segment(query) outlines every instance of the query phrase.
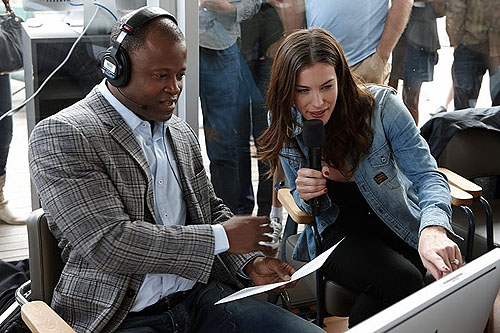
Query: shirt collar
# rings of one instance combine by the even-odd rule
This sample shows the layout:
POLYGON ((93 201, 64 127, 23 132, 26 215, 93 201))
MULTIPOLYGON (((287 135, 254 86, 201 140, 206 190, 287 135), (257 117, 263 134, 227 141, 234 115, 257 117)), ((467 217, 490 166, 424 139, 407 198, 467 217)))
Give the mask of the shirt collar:
MULTIPOLYGON (((111 92, 107 86, 106 79, 103 79, 98 86, 99 91, 104 97, 122 117, 128 126, 134 131, 138 126, 142 124, 143 120, 137 116, 137 115, 118 100, 111 92)), ((169 121, 160 122, 154 122, 159 125, 163 128, 167 128, 169 121)))

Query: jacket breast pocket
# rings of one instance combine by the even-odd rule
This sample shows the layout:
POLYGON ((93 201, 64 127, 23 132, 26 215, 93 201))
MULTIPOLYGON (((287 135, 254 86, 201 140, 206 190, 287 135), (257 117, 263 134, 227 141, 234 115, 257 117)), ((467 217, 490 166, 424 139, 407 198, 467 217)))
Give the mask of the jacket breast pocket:
POLYGON ((394 159, 390 146, 386 143, 378 148, 368 156, 368 162, 371 168, 371 173, 373 181, 378 185, 385 185, 391 189, 395 189, 401 186, 397 176, 397 166, 394 159))

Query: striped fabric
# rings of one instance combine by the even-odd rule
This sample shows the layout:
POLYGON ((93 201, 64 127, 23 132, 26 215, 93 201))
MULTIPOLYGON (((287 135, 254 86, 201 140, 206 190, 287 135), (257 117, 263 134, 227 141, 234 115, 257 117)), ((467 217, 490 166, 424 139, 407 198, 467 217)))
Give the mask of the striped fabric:
POLYGON ((84 99, 68 108, 40 122, 33 131, 29 143, 29 163, 32 179, 37 189, 51 230, 59 241, 65 266, 54 292, 52 307, 78 332, 114 331, 127 315, 145 275, 149 273, 171 273, 203 283, 215 279, 240 287, 235 271, 257 254, 238 255, 222 254, 214 257, 214 238, 210 224, 223 222, 232 216, 230 210, 216 197, 204 169, 199 144, 193 130, 182 120, 174 116, 170 123, 169 130, 180 173, 187 213, 186 226, 166 226, 155 224, 151 173, 146 160, 130 129, 122 118, 95 88, 84 99))

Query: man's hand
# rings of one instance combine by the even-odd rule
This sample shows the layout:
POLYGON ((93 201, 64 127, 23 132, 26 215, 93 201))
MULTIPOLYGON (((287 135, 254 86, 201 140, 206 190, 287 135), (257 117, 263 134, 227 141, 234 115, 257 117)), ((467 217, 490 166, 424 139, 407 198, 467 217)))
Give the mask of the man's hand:
POLYGON ((420 236, 418 250, 419 253, 424 266, 428 269, 435 279, 437 280, 457 269, 462 265, 462 257, 459 249, 457 245, 447 237, 445 228, 438 226, 431 226, 423 229, 420 236))
POLYGON ((271 242, 272 238, 264 234, 272 234, 273 230, 269 224, 270 222, 269 218, 265 216, 256 217, 250 216, 235 216, 221 224, 225 230, 229 243, 230 248, 229 248, 228 252, 238 254, 246 253, 256 251, 264 251, 269 249, 265 246, 257 244, 261 241, 266 242, 271 242))
MULTIPOLYGON (((291 279, 291 275, 296 271, 291 265, 278 259, 269 257, 258 257, 245 266, 244 271, 252 280, 257 285, 264 285, 279 282, 288 281, 291 279)), ((284 289, 295 287, 297 281, 295 281, 270 291, 270 293, 281 293, 284 289)))

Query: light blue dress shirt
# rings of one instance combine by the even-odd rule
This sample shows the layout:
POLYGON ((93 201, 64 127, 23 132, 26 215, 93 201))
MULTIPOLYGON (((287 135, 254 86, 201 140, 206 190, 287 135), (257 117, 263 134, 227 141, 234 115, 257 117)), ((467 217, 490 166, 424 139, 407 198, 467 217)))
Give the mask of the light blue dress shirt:
MULTIPOLYGON (((99 90, 106 99, 117 111, 131 129, 147 160, 153 181, 154 205, 157 224, 170 225, 185 225, 186 217, 186 205, 183 199, 182 187, 176 161, 167 135, 168 121, 161 123, 156 121, 152 131, 150 122, 141 119, 112 95, 107 86, 104 79, 99 86, 99 90)), ((175 292, 189 290, 196 282, 174 274, 147 274, 130 311, 137 312, 165 297, 175 292)), ((221 224, 216 224, 212 226, 215 238, 215 255, 229 250, 229 243, 224 229, 221 224)))

